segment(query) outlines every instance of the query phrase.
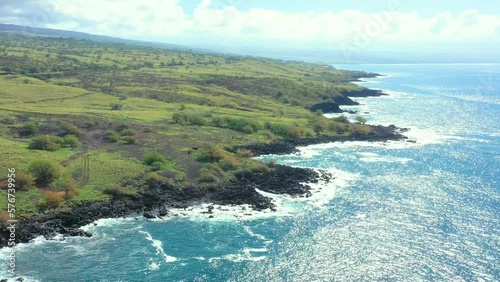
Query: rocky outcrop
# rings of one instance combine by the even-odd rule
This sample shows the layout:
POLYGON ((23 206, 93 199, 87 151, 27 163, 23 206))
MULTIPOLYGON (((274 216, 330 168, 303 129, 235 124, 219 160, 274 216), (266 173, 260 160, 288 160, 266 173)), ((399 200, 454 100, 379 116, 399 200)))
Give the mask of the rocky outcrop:
MULTIPOLYGON (((59 234, 66 236, 92 236, 84 231, 79 228, 102 218, 115 218, 127 216, 134 214, 140 214, 149 219, 168 215, 168 208, 184 208, 201 203, 212 203, 222 205, 239 205, 246 204, 251 206, 255 210, 276 209, 271 199, 260 194, 256 189, 273 193, 285 194, 294 196, 310 194, 310 186, 301 183, 317 181, 319 174, 313 170, 276 165, 270 172, 242 174, 236 179, 222 186, 208 189, 191 186, 183 187, 173 187, 166 183, 150 186, 135 195, 127 195, 115 196, 111 202, 93 202, 83 203, 68 210, 49 215, 43 215, 19 221, 16 226, 16 243, 25 243, 39 236, 51 238, 59 234)), ((9 230, 2 228, 0 232, 0 247, 6 247, 9 236, 9 230)))
POLYGON ((394 125, 388 126, 372 126, 373 132, 367 135, 335 136, 321 136, 296 140, 279 141, 271 144, 256 144, 245 146, 241 146, 227 149, 234 152, 239 149, 246 149, 252 151, 255 156, 274 154, 290 154, 298 152, 297 147, 326 143, 336 142, 357 141, 379 142, 384 141, 390 141, 407 140, 406 136, 401 134, 407 130, 399 128, 394 125))
POLYGON ((309 109, 313 112, 315 112, 319 110, 324 113, 342 113, 343 111, 344 110, 340 109, 339 104, 338 104, 334 102, 324 102, 322 103, 316 104, 310 107, 309 109))

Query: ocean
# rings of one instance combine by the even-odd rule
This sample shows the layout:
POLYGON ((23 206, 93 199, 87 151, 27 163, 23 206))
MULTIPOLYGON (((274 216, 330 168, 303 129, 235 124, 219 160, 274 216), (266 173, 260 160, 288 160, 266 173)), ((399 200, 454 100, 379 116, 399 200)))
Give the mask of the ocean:
MULTIPOLYGON (((407 135, 413 142, 399 142, 378 143, 354 142, 323 144, 300 148, 300 154, 261 156, 265 160, 275 160, 281 164, 327 170, 337 177, 332 183, 315 184, 312 198, 293 198, 269 194, 278 206, 277 212, 256 213, 245 207, 216 207, 213 220, 199 212, 203 207, 171 211, 178 216, 166 219, 148 220, 132 217, 124 219, 104 219, 83 228, 94 233, 93 237, 46 240, 42 238, 17 246, 17 274, 29 281, 500 281, 500 64, 419 64, 415 65, 333 65, 338 68, 378 72, 385 76, 358 82, 363 86, 384 90, 389 96, 355 99, 363 105, 343 107, 358 111, 371 123, 409 128, 407 135)), ((0 277, 7 276, 8 249, 0 251, 0 277)))

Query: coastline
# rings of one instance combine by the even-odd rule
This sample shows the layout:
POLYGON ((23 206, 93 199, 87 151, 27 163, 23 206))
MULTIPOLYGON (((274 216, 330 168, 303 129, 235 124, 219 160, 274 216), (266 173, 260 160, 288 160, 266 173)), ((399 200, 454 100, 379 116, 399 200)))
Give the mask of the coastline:
MULTIPOLYGON (((321 174, 311 169, 290 167, 281 165, 274 165, 274 170, 258 175, 245 175, 217 189, 204 191, 195 187, 186 187, 179 189, 163 184, 136 195, 125 195, 108 202, 83 203, 67 211, 63 211, 52 215, 41 215, 35 218, 27 219, 18 222, 16 228, 16 237, 17 243, 26 243, 35 238, 41 236, 51 238, 59 234, 66 236, 83 236, 90 237, 91 234, 80 229, 81 227, 103 218, 115 218, 124 217, 134 214, 142 214, 146 218, 154 218, 168 215, 168 208, 184 208, 203 203, 222 205, 238 205, 249 204, 255 212, 268 209, 275 211, 275 206, 270 198, 264 196, 256 191, 256 189, 275 194, 281 194, 296 197, 306 197, 310 196, 311 187, 305 183, 330 182, 336 177, 325 172, 321 174)), ((294 141, 268 144, 257 144, 244 147, 253 150, 256 156, 267 154, 285 154, 297 152, 297 147, 324 143, 354 141, 365 141, 374 142, 403 140, 407 138, 400 134, 400 129, 394 126, 385 127, 377 126, 373 134, 365 136, 345 136, 329 137, 325 136, 294 141)), ((2 236, 0 247, 7 247, 6 236, 2 236)), ((207 212, 209 219, 211 212, 210 207, 207 212)))
MULTIPOLYGON (((276 210, 271 198, 262 195, 257 190, 275 194, 288 195, 294 197, 307 197, 311 195, 311 187, 305 183, 331 182, 336 176, 327 173, 305 168, 297 168, 280 165, 274 165, 273 170, 257 174, 243 174, 236 179, 224 184, 216 189, 205 189, 198 187, 190 186, 179 188, 171 186, 165 183, 160 183, 152 188, 144 190, 134 195, 125 195, 115 196, 110 202, 90 202, 77 205, 68 210, 48 215, 42 214, 35 217, 21 220, 16 225, 16 243, 28 243, 33 239, 40 236, 52 238, 59 234, 66 236, 84 236, 89 237, 93 235, 82 230, 82 227, 103 218, 117 218, 129 216, 135 214, 141 214, 148 219, 167 216, 172 208, 186 208, 203 203, 219 205, 250 205, 254 211, 269 210, 276 210)), ((372 126, 373 132, 367 135, 337 136, 321 136, 296 140, 279 141, 271 144, 256 144, 225 149, 233 152, 242 148, 251 150, 254 156, 258 156, 270 154, 288 154, 298 152, 298 147, 326 143, 356 141, 381 142, 404 140, 408 138, 400 134, 407 130, 392 125, 388 126, 372 126)), ((382 91, 364 88, 358 95, 350 97, 375 97, 386 95, 382 91)), ((1 230, 0 248, 7 247, 8 230, 1 230)), ((351 100, 348 96, 355 93, 345 93, 345 105, 349 105, 351 100)), ((210 205, 206 213, 208 218, 212 218, 210 205)))

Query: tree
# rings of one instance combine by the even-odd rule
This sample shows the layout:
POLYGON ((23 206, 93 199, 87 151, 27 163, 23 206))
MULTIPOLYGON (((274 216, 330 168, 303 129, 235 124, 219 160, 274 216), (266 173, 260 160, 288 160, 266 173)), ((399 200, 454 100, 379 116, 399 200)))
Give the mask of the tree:
POLYGON ((37 187, 45 187, 55 180, 61 176, 62 168, 59 164, 52 161, 46 160, 37 160, 30 163, 28 171, 35 177, 35 182, 37 187))
POLYGON ((361 124, 365 124, 367 121, 364 117, 360 116, 357 116, 356 119, 357 122, 361 124))

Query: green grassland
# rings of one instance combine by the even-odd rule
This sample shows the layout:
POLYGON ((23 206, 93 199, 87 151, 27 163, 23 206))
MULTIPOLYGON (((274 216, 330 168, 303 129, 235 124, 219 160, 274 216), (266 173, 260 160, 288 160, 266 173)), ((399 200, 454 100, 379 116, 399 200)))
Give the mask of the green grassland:
MULTIPOLYGON (((319 135, 364 134, 371 130, 368 126, 340 121, 328 121, 307 109, 314 104, 327 102, 346 91, 355 91, 361 89, 348 81, 368 75, 363 72, 343 71, 320 65, 267 59, 172 50, 94 41, 0 33, 0 180, 7 178, 7 168, 14 167, 18 172, 27 173, 31 163, 36 160, 50 160, 62 166, 65 175, 70 175, 76 187, 74 195, 66 197, 55 206, 48 207, 47 191, 59 191, 55 184, 44 187, 32 187, 18 193, 18 214, 24 216, 65 208, 75 202, 90 201, 105 201, 111 199, 109 188, 129 194, 152 178, 168 181, 177 185, 214 185, 243 169, 258 171, 263 167, 251 159, 248 151, 233 155, 222 148, 258 143, 268 143, 282 139, 295 139, 319 135), (73 134, 82 145, 73 148, 67 147, 52 151, 29 149, 33 138, 47 135, 64 137, 67 123, 76 128, 73 134), (141 162, 147 153, 156 153, 164 157, 166 165, 149 166, 141 162), (27 137, 20 130, 27 124, 34 124, 37 130, 27 137), (89 160, 88 179, 84 179, 86 174, 85 157, 89 160), (205 161, 199 155, 205 153, 205 161)), ((6 190, 0 190, 0 207, 6 208, 6 190)))

